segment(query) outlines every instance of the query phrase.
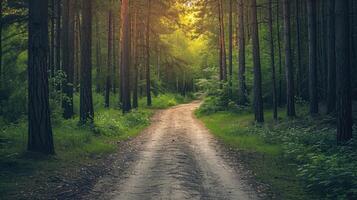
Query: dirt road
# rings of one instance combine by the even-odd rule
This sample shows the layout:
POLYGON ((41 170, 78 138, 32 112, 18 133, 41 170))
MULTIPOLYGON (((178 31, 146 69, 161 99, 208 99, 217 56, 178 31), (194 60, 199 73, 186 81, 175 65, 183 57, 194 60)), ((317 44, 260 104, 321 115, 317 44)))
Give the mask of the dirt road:
POLYGON ((233 199, 241 200, 250 199, 258 199, 256 194, 252 188, 248 185, 244 177, 226 158, 225 152, 221 146, 209 132, 193 115, 194 110, 199 106, 199 102, 193 102, 193 103, 182 105, 158 112, 154 117, 152 125, 140 136, 136 138, 126 147, 127 151, 119 155, 117 161, 113 165, 110 173, 102 178, 95 186, 90 194, 83 199, 116 199, 120 200, 153 199, 233 199))

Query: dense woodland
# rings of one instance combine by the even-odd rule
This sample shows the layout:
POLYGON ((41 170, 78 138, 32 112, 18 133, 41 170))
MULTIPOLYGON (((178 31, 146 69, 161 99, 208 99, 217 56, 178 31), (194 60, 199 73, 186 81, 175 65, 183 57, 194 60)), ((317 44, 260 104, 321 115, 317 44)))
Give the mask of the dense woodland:
MULTIPOLYGON (((22 135, 25 130, 26 150, 51 154, 56 154, 56 138, 53 133, 53 127, 60 129, 67 120, 74 121, 77 127, 97 132, 99 125, 98 119, 106 109, 124 116, 155 106, 155 100, 166 94, 174 94, 183 98, 205 98, 199 113, 207 115, 218 112, 252 112, 255 126, 264 126, 264 121, 277 125, 306 118, 319 121, 328 120, 330 147, 337 148, 338 155, 351 154, 342 162, 341 173, 342 189, 336 192, 345 193, 337 198, 352 198, 357 196, 356 181, 348 182, 348 177, 357 177, 355 165, 345 167, 346 160, 356 160, 356 142, 352 139, 355 131, 352 106, 357 99, 357 0, 105 0, 0 0, 0 131, 6 132, 10 126, 24 124, 28 128, 20 130, 22 135)), ((0 135, 0 149, 6 149, 11 143, 6 143, 11 137, 11 133, 0 135)), ((332 182, 311 185, 329 188, 340 184, 332 182)))

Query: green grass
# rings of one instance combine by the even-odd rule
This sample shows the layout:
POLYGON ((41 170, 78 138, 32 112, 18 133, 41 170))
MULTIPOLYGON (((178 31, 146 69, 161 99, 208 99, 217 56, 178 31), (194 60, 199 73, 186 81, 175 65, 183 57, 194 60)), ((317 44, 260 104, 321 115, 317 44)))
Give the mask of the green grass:
POLYGON ((226 143, 234 147, 244 150, 255 151, 255 152, 264 153, 271 155, 279 155, 281 152, 281 148, 279 145, 266 143, 260 136, 249 133, 250 129, 250 126, 253 126, 252 121, 252 114, 238 114, 226 112, 220 112, 215 114, 201 117, 201 119, 205 124, 218 138, 222 140, 226 143))
POLYGON ((36 154, 31 154, 26 152, 27 129, 27 124, 24 122, 9 126, 3 129, 0 137, 2 142, 0 154, 0 169, 2 172, 0 176, 0 193, 5 196, 8 195, 13 195, 22 190, 27 190, 28 184, 32 177, 40 183, 45 183, 47 178, 58 171, 65 170, 73 170, 83 165, 89 164, 104 155, 114 152, 117 148, 117 141, 125 140, 136 135, 149 124, 149 118, 153 112, 149 110, 145 110, 135 111, 124 116, 119 110, 110 109, 105 111, 104 109, 97 112, 96 114, 94 127, 78 126, 78 119, 67 120, 60 123, 53 128, 54 136, 54 143, 56 152, 56 156, 44 156, 36 154))
MULTIPOLYGON (((304 199, 311 199, 305 189, 302 182, 297 176, 297 166, 290 160, 284 157, 283 145, 269 138, 264 137, 259 133, 275 125, 270 111, 265 113, 266 121, 266 125, 261 125, 253 123, 254 115, 245 111, 239 113, 235 113, 227 111, 223 111, 212 114, 206 115, 199 114, 199 110, 196 114, 204 123, 209 130, 219 139, 230 146, 238 150, 242 155, 241 159, 247 168, 251 169, 258 180, 271 186, 271 191, 275 198, 287 200, 304 199)), ((279 111, 280 116, 284 116, 283 111, 279 111)))
MULTIPOLYGON (((152 105, 150 108, 155 109, 163 109, 185 103, 192 101, 193 97, 190 95, 184 97, 178 94, 175 94, 170 93, 166 94, 160 94, 152 99, 152 105)), ((146 98, 141 98, 139 101, 140 108, 141 107, 143 107, 148 108, 146 105, 146 98)))
MULTIPOLYGON (((102 157, 117 150, 117 142, 125 140, 129 138, 134 137, 150 124, 150 117, 156 109, 166 108, 187 101, 184 97, 171 94, 158 96, 153 98, 153 106, 150 108, 143 106, 145 99, 140 100, 141 104, 140 108, 124 115, 118 108, 115 95, 111 97, 111 108, 107 109, 103 108, 103 96, 94 93, 95 122, 94 126, 78 126, 78 117, 68 120, 63 120, 60 113, 52 113, 54 141, 56 155, 52 156, 45 156, 38 154, 26 152, 27 142, 27 123, 25 119, 15 124, 2 124, 0 130, 0 199, 13 199, 21 198, 21 191, 31 191, 45 186, 51 178, 57 174, 62 174, 80 169, 81 166, 94 164, 102 157)), ((78 113, 79 96, 74 97, 75 112, 78 113)))

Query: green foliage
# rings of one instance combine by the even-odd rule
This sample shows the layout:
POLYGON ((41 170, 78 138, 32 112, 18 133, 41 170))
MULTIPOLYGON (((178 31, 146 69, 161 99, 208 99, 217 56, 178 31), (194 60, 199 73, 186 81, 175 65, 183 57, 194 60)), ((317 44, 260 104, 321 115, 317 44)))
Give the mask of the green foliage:
MULTIPOLYGON (((257 173, 257 177, 270 184, 278 191, 285 190, 283 183, 287 185, 291 188, 298 187, 303 181, 305 189, 310 191, 319 198, 326 199, 355 199, 357 196, 357 155, 356 151, 357 147, 357 143, 355 139, 345 146, 338 146, 335 137, 335 130, 330 124, 333 119, 329 118, 304 118, 292 120, 284 119, 278 124, 274 124, 271 112, 266 112, 267 120, 273 122, 263 126, 256 126, 253 122, 253 116, 248 112, 232 112, 226 111, 208 115, 199 110, 198 113, 206 125, 215 135, 226 143, 243 151, 251 152, 247 161, 250 167, 257 173), (252 152, 264 155, 264 159, 258 156, 251 156, 252 152), (285 182, 286 179, 290 180, 289 183, 285 182), (274 179, 271 177, 280 177, 274 179)), ((306 107, 299 107, 299 111, 305 113, 306 107)), ((282 192, 286 195, 292 195, 293 191, 288 191, 291 193, 282 192)), ((282 117, 282 110, 278 113, 282 117)), ((286 197, 283 199, 290 199, 286 197)))
POLYGON ((122 136, 131 131, 132 127, 140 127, 145 126, 149 124, 149 117, 152 112, 143 110, 135 110, 125 115, 121 112, 117 110, 113 109, 109 109, 104 112, 101 112, 95 115, 95 132, 98 134, 108 136, 122 136))
MULTIPOLYGON (((154 97, 153 100, 151 108, 156 109, 164 109, 170 107, 175 106, 179 104, 186 103, 192 100, 193 100, 194 97, 190 94, 183 96, 178 94, 168 93, 166 94, 159 94, 159 95, 154 97)), ((142 107, 147 107, 146 104, 146 98, 141 98, 139 102, 141 108, 142 107)))
MULTIPOLYGON (((96 111, 95 122, 94 126, 78 126, 78 118, 74 118, 69 120, 62 120, 54 125, 53 129, 56 154, 54 157, 38 158, 40 156, 26 153, 27 139, 27 121, 21 121, 16 124, 5 124, 0 121, 0 169, 1 173, 0 180, 0 192, 5 196, 13 191, 19 191, 19 188, 29 188, 28 184, 34 179, 39 179, 42 177, 48 177, 52 176, 54 170, 70 170, 93 161, 93 159, 102 155, 115 151, 116 147, 118 141, 125 140, 136 135, 145 127, 149 124, 149 119, 152 114, 151 110, 144 110, 134 111, 128 114, 123 115, 120 110, 110 109, 102 109, 96 111), (41 172, 40 176, 37 175, 41 172)), ((41 180, 40 183, 45 183, 46 180, 41 180)))
POLYGON ((236 100, 231 96, 230 91, 229 84, 225 83, 216 82, 204 79, 201 79, 199 83, 198 84, 206 88, 206 92, 207 96, 204 101, 200 108, 198 109, 197 114, 200 115, 207 115, 222 111, 241 112, 247 109, 245 108, 247 107, 237 105, 236 100))

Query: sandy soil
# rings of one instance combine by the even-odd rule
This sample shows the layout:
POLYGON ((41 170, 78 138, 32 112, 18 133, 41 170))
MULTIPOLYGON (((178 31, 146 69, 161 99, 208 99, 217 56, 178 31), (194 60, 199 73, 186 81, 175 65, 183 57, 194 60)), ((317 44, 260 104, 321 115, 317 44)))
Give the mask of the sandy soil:
POLYGON ((246 173, 239 169, 236 164, 232 164, 225 149, 193 115, 194 110, 199 106, 199 102, 193 102, 193 103, 182 105, 158 112, 154 117, 152 125, 148 128, 138 137, 134 139, 126 146, 124 151, 118 155, 109 173, 102 177, 95 185, 89 194, 83 197, 83 199, 116 199, 120 200, 151 199, 233 199, 241 200, 250 199, 258 199, 258 195, 248 183, 246 173))

